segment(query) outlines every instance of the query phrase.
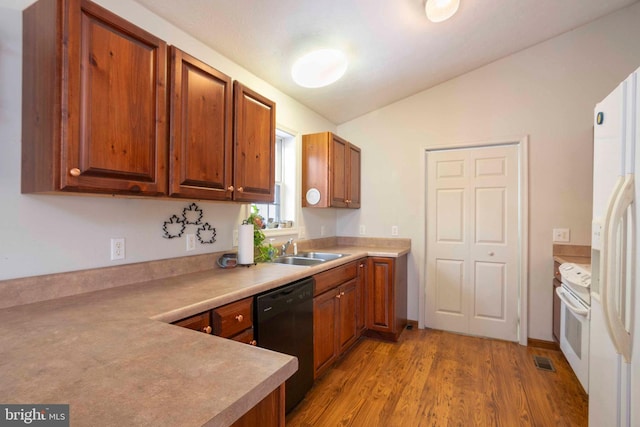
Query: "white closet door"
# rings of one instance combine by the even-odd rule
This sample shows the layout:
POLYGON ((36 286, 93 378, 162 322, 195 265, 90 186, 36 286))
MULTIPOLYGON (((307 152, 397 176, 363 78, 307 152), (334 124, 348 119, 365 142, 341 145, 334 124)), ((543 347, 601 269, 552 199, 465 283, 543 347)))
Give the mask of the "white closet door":
POLYGON ((518 157, 516 145, 436 151, 429 152, 427 162, 427 281, 426 285, 427 307, 427 326, 457 332, 515 341, 518 337, 518 157))

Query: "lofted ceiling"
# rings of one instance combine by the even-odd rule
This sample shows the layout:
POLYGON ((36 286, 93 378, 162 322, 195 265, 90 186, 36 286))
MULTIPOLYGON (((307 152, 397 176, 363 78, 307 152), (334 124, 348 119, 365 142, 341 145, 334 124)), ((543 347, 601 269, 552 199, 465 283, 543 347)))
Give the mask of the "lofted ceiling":
POLYGON ((135 0, 141 4, 267 82, 333 122, 339 124, 426 89, 587 23, 636 2, 636 0, 462 0, 458 13, 450 20, 435 25, 426 19, 423 0, 191 0, 187 1, 163 0, 135 0), (295 86, 290 74, 291 66, 297 57, 308 50, 320 47, 340 48, 346 51, 350 59, 349 69, 341 80, 325 88, 309 89, 295 86))

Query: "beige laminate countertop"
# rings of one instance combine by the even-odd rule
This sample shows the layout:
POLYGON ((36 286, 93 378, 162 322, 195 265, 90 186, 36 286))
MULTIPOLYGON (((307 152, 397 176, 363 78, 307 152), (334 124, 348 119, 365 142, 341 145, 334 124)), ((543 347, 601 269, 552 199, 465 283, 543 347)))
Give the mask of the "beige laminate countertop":
POLYGON ((0 310, 0 402, 28 404, 70 404, 70 425, 115 426, 228 426, 275 389, 297 370, 297 358, 174 326, 169 323, 279 286, 349 262, 365 256, 397 257, 408 253, 410 249, 341 247, 322 248, 322 251, 350 254, 337 260, 309 267, 274 264, 263 264, 226 270, 215 268, 210 270, 13 307, 0 310))
POLYGON ((590 267, 591 261, 591 257, 580 256, 560 255, 554 255, 554 261, 561 264, 566 263, 573 263, 583 265, 589 265, 590 267))

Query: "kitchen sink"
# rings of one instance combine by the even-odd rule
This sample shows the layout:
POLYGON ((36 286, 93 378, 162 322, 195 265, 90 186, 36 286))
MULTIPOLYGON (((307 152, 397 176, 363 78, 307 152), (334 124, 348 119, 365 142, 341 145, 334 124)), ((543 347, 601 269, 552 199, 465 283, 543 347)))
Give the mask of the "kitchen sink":
POLYGON ((279 257, 273 260, 274 263, 280 263, 284 264, 308 266, 315 265, 327 261, 335 260, 344 256, 345 254, 321 252, 301 252, 296 255, 287 255, 279 257))
POLYGON ((337 259, 346 255, 337 253, 318 252, 301 252, 296 256, 301 257, 315 259, 320 259, 326 261, 337 259))
POLYGON ((322 259, 317 258, 313 258, 298 256, 283 256, 274 259, 273 262, 276 263, 305 266, 310 266, 318 264, 327 261, 322 259))

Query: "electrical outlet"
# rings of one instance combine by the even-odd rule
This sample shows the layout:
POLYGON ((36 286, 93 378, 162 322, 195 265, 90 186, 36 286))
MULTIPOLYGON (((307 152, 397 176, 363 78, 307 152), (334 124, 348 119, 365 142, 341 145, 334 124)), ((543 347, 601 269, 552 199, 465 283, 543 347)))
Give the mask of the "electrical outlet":
POLYGON ((398 234, 398 226, 395 225, 391 227, 391 235, 393 236, 397 236, 398 234))
POLYGON ((187 234, 186 237, 186 251, 191 251, 195 250, 196 245, 196 241, 195 234, 187 234))
POLYGON ((323 224, 320 228, 320 235, 323 236, 325 235, 326 229, 325 231, 325 227, 323 224))
POLYGON ((553 242, 563 243, 567 243, 570 242, 570 229, 560 228, 554 228, 553 231, 553 242))
POLYGON ((366 229, 365 225, 360 225, 359 228, 359 234, 361 235, 365 235, 366 233, 366 229))
POLYGON ((111 261, 125 259, 125 238, 111 238, 111 261))

